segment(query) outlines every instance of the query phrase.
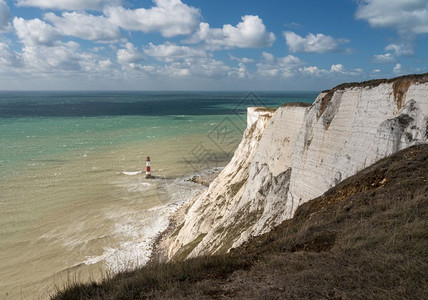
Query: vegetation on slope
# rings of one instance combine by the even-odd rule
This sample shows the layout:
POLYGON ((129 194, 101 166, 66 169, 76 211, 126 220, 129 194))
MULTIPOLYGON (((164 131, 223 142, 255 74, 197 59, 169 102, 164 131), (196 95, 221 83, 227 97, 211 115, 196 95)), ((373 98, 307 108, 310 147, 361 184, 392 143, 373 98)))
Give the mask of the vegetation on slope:
POLYGON ((153 264, 132 272, 123 273, 99 283, 72 285, 66 290, 58 293, 53 299, 133 299, 156 298, 161 299, 232 298, 297 299, 425 299, 428 294, 428 215, 428 186, 427 182, 428 166, 428 144, 409 148, 383 160, 347 179, 323 195, 299 207, 294 218, 286 221, 269 233, 254 239, 227 255, 195 258, 184 261, 158 265, 153 264))

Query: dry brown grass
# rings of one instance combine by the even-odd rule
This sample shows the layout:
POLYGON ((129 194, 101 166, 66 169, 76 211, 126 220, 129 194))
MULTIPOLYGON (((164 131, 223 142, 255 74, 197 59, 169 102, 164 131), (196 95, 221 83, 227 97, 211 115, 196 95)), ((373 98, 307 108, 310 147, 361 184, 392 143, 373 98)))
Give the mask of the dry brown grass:
POLYGON ((425 299, 428 294, 428 187, 427 183, 428 165, 428 145, 409 148, 383 160, 352 177, 347 179, 324 195, 301 206, 293 219, 286 221, 269 233, 254 239, 227 255, 197 258, 163 265, 153 265, 108 279, 102 283, 71 286, 68 290, 59 292, 53 299, 218 299, 227 298, 250 299, 425 299))

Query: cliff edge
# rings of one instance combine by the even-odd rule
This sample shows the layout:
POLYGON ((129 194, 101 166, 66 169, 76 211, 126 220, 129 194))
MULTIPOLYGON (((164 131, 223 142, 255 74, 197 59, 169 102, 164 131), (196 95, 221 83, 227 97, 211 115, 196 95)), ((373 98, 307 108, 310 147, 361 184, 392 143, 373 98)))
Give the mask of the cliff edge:
POLYGON ((268 232, 277 225, 293 216, 297 208, 304 203, 321 195, 344 180, 381 159, 409 146, 428 143, 428 73, 395 78, 340 85, 319 95, 312 105, 291 104, 282 106, 275 111, 261 108, 249 108, 247 127, 242 140, 230 163, 211 184, 208 190, 191 201, 175 214, 172 225, 165 233, 157 245, 157 253, 161 261, 170 260, 180 260, 201 255, 226 253, 231 249, 239 246, 254 236, 268 232))
POLYGON ((428 288, 426 281, 428 273, 428 263, 426 241, 428 205, 428 144, 410 147, 384 159, 346 179, 320 197, 307 202, 298 207, 293 218, 285 221, 268 233, 254 238, 226 254, 192 258, 184 261, 161 264, 150 264, 137 270, 122 273, 98 283, 76 284, 72 282, 67 290, 58 292, 52 299, 252 299, 426 299, 428 288))

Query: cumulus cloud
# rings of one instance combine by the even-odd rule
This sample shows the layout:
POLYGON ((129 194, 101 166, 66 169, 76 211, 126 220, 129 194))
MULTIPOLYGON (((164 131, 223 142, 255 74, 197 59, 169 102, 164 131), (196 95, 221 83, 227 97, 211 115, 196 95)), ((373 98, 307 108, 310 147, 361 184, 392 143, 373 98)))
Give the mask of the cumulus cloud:
POLYGON ((397 73, 397 75, 402 73, 402 65, 399 63, 398 63, 394 66, 393 71, 396 75, 397 73))
POLYGON ((410 56, 414 54, 413 50, 413 46, 410 44, 389 44, 389 45, 385 47, 385 51, 389 51, 394 52, 396 56, 410 56))
POLYGON ((356 69, 351 70, 347 70, 342 64, 333 64, 328 71, 328 69, 323 69, 316 66, 312 66, 299 68, 299 72, 304 75, 312 77, 323 77, 327 76, 331 77, 344 76, 359 76, 363 74, 364 72, 363 70, 358 68, 356 69))
POLYGON ((0 0, 0 32, 3 32, 9 30, 10 26, 10 22, 11 16, 10 11, 8 6, 4 0, 0 0))
POLYGON ((241 79, 245 78, 250 77, 249 73, 244 63, 240 62, 237 68, 234 69, 236 77, 240 78, 241 79))
POLYGON ((188 43, 197 43, 204 42, 210 49, 235 48, 256 48, 269 47, 272 45, 276 38, 274 34, 267 31, 263 21, 257 16, 247 15, 242 17, 242 21, 235 26, 228 24, 225 25, 221 28, 211 28, 208 23, 201 22, 198 31, 190 38, 184 41, 188 43))
POLYGON ((126 30, 148 32, 158 31, 165 37, 171 37, 179 35, 186 35, 192 33, 197 26, 200 16, 199 10, 195 8, 182 3, 181 0, 154 0, 156 6, 148 9, 142 8, 132 10, 121 7, 122 6, 108 7, 105 11, 105 13, 113 24, 121 27, 126 30))
POLYGON ((65 75, 70 73, 81 74, 82 71, 88 74, 92 73, 96 74, 99 72, 104 71, 111 67, 112 65, 108 59, 100 58, 93 54, 82 52, 79 44, 71 41, 66 43, 58 42, 53 46, 49 47, 41 45, 35 46, 24 46, 22 53, 22 59, 25 65, 26 72, 39 73, 46 73, 55 76, 55 74, 65 75))
POLYGON ((0 42, 0 65, 6 67, 20 67, 22 66, 22 62, 21 55, 18 53, 10 49, 10 48, 7 44, 3 43, 0 42))
POLYGON ((310 66, 308 67, 304 67, 299 69, 299 70, 302 74, 306 74, 307 75, 319 77, 323 74, 329 73, 327 72, 329 71, 322 69, 320 69, 316 66, 310 66))
POLYGON ((4 0, 0 0, 0 32, 5 31, 9 26, 9 22, 11 18, 11 16, 9 8, 7 4, 4 0))
POLYGON ((336 72, 341 73, 345 72, 344 66, 341 64, 334 64, 336 65, 332 65, 330 71, 332 72, 336 72))
POLYGON ((357 19, 362 19, 367 21, 373 27, 377 27, 392 28, 397 30, 402 34, 410 34, 408 33, 419 34, 428 33, 428 1, 424 0, 408 0, 404 1, 400 0, 361 0, 355 15, 357 19))
POLYGON ((36 19, 26 20, 22 18, 16 17, 13 20, 13 24, 17 34, 20 40, 27 46, 31 46, 44 45, 49 46, 53 45, 54 41, 58 39, 59 35, 58 31, 53 27, 40 19, 36 19))
POLYGON ((229 56, 230 60, 235 61, 237 61, 241 63, 253 63, 256 61, 254 60, 249 58, 243 57, 242 58, 236 57, 232 55, 229 52, 229 56))
POLYGON ((70 12, 63 12, 61 18, 53 13, 46 13, 44 19, 52 23, 55 28, 63 35, 68 36, 72 36, 88 40, 101 41, 113 41, 118 40, 121 36, 120 29, 103 16, 96 16, 86 13, 70 12))
POLYGON ((372 61, 373 63, 384 64, 392 63, 396 62, 395 56, 390 53, 388 53, 384 54, 375 55, 372 57, 372 61))
POLYGON ((44 9, 72 10, 98 10, 104 7, 118 5, 123 1, 119 0, 17 0, 16 3, 19 6, 23 6, 38 7, 44 9))
POLYGON ((132 69, 153 77, 159 76, 163 80, 166 78, 178 79, 189 78, 213 78, 220 79, 237 76, 237 70, 233 69, 221 61, 216 60, 211 57, 192 57, 190 58, 186 58, 182 60, 164 64, 165 65, 138 65, 138 64, 130 66, 132 69))
POLYGON ((285 57, 277 58, 273 55, 264 51, 262 54, 262 58, 261 62, 257 64, 257 70, 258 74, 264 77, 279 77, 288 78, 293 76, 298 68, 298 67, 302 65, 303 63, 299 58, 292 55, 289 55, 285 57))
POLYGON ((337 40, 330 36, 325 35, 320 33, 315 35, 310 32, 305 38, 291 31, 288 31, 283 33, 288 47, 291 52, 322 53, 340 51, 339 44, 349 42, 348 40, 344 39, 337 40))
POLYGON ((80 69, 80 66, 78 58, 76 54, 79 48, 78 44, 73 42, 69 42, 69 43, 53 47, 33 46, 27 46, 23 48, 23 57, 25 61, 27 66, 38 71, 48 71, 54 69, 64 71, 76 71, 80 69))
POLYGON ((396 57, 401 56, 409 56, 413 55, 413 46, 410 44, 389 44, 389 45, 385 47, 385 51, 389 51, 388 53, 376 55, 373 55, 372 60, 373 63, 384 64, 391 64, 396 63, 397 60, 396 57))
POLYGON ((133 44, 129 42, 125 44, 124 48, 118 50, 117 53, 117 58, 118 62, 124 65, 127 64, 134 64, 144 60, 144 57, 133 44))
POLYGON ((205 57, 208 55, 206 51, 201 49, 196 49, 186 46, 181 46, 168 42, 164 43, 166 44, 156 45, 151 43, 146 47, 144 49, 144 53, 161 61, 170 62, 182 59, 194 57, 205 57))
POLYGON ((166 66, 167 73, 171 76, 189 76, 191 75, 196 77, 220 78, 229 77, 232 69, 222 61, 219 61, 209 57, 203 57, 199 58, 188 58, 181 62, 177 62, 166 66))

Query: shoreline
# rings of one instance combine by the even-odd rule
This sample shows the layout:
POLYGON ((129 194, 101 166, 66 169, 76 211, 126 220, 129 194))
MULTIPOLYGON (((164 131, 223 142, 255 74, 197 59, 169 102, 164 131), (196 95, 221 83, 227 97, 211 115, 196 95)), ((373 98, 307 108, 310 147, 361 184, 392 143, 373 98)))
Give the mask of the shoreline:
POLYGON ((214 168, 205 170, 200 173, 193 176, 188 181, 206 186, 208 187, 220 173, 223 169, 223 168, 216 167, 214 168))
MULTIPOLYGON (((169 236, 172 232, 176 230, 178 225, 180 221, 185 215, 185 211, 186 205, 193 201, 197 197, 203 193, 203 191, 187 201, 182 203, 182 205, 175 210, 171 212, 168 217, 168 224, 165 230, 159 233, 154 239, 151 246, 152 250, 146 265, 157 264, 165 261, 166 255, 161 249, 160 245, 164 237, 169 236)), ((191 182, 202 185, 208 187, 217 177, 222 171, 225 167, 217 167, 215 168, 207 169, 199 173, 192 176, 185 181, 191 182)))

